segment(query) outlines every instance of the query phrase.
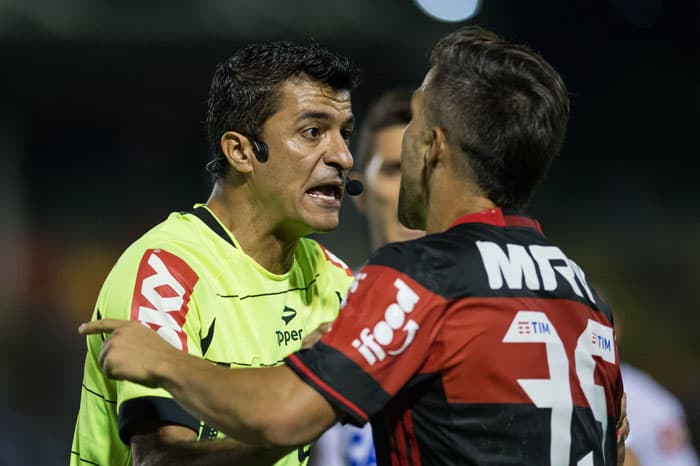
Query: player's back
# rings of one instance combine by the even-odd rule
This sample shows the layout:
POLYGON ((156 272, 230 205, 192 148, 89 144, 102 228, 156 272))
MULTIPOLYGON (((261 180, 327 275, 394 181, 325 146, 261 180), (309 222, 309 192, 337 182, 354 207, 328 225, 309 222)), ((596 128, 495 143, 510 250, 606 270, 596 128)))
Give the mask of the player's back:
POLYGON ((543 236, 536 221, 514 213, 495 209, 461 217, 449 230, 404 243, 395 243, 380 248, 359 272, 333 330, 311 348, 288 357, 287 365, 340 409, 347 421, 357 425, 372 421, 378 465, 420 464, 424 466, 479 465, 611 465, 616 463, 616 423, 622 390, 610 311, 591 291, 581 269, 543 236))
MULTIPOLYGON (((374 419, 372 426, 406 424, 406 417, 397 416, 410 405, 410 422, 423 464, 463 464, 592 465, 615 464, 616 440, 615 430, 621 386, 618 360, 610 310, 591 290, 581 269, 539 231, 539 225, 526 217, 512 216, 513 222, 500 225, 468 221, 441 233, 407 243, 394 245, 382 252, 371 263, 394 267, 445 301, 431 351, 419 371, 389 404, 382 419, 374 419)), ((376 429, 376 444, 396 445, 400 438, 384 429, 376 429)))

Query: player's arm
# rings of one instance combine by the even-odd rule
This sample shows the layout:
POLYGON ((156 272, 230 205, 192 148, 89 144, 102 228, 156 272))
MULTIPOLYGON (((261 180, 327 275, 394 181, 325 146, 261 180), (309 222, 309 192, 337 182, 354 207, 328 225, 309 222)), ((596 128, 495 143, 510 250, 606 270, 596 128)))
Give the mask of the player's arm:
POLYGON ((85 324, 80 328, 82 334, 113 333, 103 346, 99 361, 108 377, 118 379, 126 379, 146 386, 166 388, 184 408, 231 436, 252 445, 288 447, 302 445, 311 441, 338 420, 339 416, 329 402, 311 387, 302 381, 286 366, 261 369, 226 369, 176 350, 151 330, 136 322, 106 319, 85 324))
POLYGON ((132 461, 134 466, 179 465, 203 466, 228 465, 270 466, 290 452, 292 448, 278 448, 256 447, 240 443, 232 439, 196 442, 196 433, 187 427, 171 425, 161 427, 146 426, 134 433, 131 438, 132 461))

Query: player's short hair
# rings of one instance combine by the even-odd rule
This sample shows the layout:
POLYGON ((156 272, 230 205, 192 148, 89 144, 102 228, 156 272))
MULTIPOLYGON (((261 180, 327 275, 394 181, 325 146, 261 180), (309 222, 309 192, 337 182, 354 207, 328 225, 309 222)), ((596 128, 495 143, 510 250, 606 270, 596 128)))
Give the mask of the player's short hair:
POLYGON ((526 205, 554 158, 559 154, 563 141, 569 115, 569 101, 566 88, 559 74, 540 56, 525 46, 508 43, 492 32, 476 27, 466 27, 449 34, 438 42, 431 52, 430 61, 434 73, 426 91, 426 114, 430 122, 445 129, 450 144, 461 149, 466 159, 466 165, 474 180, 486 194, 490 200, 500 207, 521 208, 526 205))
POLYGON ((333 53, 317 44, 303 45, 285 41, 253 43, 241 49, 216 68, 209 93, 206 122, 212 159, 206 168, 218 178, 226 173, 228 165, 220 147, 220 138, 227 131, 237 131, 260 140, 264 122, 278 110, 279 102, 278 88, 287 79, 302 78, 322 83, 337 91, 354 89, 359 81, 359 72, 356 66, 346 57, 333 53))
POLYGON ((356 170, 364 172, 373 155, 376 142, 376 135, 380 130, 397 125, 407 125, 411 119, 411 106, 412 90, 408 88, 397 88, 385 92, 371 105, 360 129, 354 158, 354 165, 356 170))

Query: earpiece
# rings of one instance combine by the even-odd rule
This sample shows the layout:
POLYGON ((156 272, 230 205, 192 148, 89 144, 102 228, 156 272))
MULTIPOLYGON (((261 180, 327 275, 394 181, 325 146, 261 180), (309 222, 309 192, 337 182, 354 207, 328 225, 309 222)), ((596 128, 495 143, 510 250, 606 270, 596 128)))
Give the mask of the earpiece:
POLYGON ((252 137, 247 137, 250 141, 255 155, 257 159, 260 163, 266 163, 269 157, 269 151, 267 145, 263 142, 259 141, 252 137))

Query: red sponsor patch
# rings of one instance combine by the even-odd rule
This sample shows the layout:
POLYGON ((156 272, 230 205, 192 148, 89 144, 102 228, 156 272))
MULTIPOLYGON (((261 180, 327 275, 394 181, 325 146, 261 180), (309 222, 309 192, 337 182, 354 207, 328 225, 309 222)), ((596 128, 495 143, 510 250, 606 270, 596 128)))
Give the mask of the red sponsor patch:
POLYGON ((333 330, 321 339, 324 343, 342 352, 376 380, 386 392, 393 395, 416 373, 425 359, 441 314, 439 310, 446 303, 445 299, 432 293, 406 275, 385 266, 369 265, 362 269, 350 289, 346 306, 333 326, 333 330))
POLYGON ((187 338, 182 328, 185 322, 191 293, 198 280, 198 275, 180 258, 162 249, 149 249, 144 253, 138 270, 132 303, 130 319, 139 320, 157 332, 163 338, 177 348, 183 351, 187 351, 187 338))

